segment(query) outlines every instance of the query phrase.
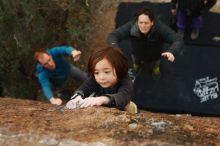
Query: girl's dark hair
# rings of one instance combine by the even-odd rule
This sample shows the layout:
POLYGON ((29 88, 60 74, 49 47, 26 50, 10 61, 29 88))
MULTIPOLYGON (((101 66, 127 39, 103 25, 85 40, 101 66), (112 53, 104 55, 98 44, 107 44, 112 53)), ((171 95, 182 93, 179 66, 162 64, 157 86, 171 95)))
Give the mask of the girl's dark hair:
POLYGON ((154 19, 154 14, 150 9, 146 8, 140 8, 142 9, 138 9, 135 14, 135 20, 137 21, 139 16, 143 14, 148 16, 151 21, 155 20, 154 19))
POLYGON ((128 61, 127 59, 119 48, 115 48, 108 46, 109 47, 101 48, 97 48, 93 50, 88 62, 88 71, 94 78, 94 73, 96 64, 100 61, 105 58, 109 61, 114 69, 115 69, 118 80, 120 80, 127 76, 128 72, 128 61))

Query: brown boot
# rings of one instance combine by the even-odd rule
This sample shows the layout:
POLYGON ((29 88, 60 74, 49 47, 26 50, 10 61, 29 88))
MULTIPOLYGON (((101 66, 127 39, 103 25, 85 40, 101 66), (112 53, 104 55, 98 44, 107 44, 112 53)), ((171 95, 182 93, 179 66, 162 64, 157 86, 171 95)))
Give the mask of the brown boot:
POLYGON ((198 38, 200 31, 199 29, 193 29, 191 33, 191 38, 192 40, 196 40, 198 38))
POLYGON ((185 30, 183 29, 178 29, 177 34, 179 34, 181 38, 185 38, 184 37, 185 30))
POLYGON ((138 109, 136 104, 134 102, 130 101, 126 106, 124 110, 131 114, 135 114, 138 113, 138 109))

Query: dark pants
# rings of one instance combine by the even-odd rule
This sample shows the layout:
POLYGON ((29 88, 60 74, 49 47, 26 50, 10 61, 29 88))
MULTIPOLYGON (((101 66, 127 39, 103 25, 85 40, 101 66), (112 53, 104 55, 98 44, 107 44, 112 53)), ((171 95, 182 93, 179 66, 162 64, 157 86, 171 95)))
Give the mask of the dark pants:
POLYGON ((71 71, 70 75, 75 79, 79 81, 83 81, 82 82, 86 80, 88 77, 87 73, 85 73, 85 72, 81 70, 77 67, 71 64, 70 69, 70 73, 71 71))
POLYGON ((62 85, 58 87, 57 88, 55 94, 57 94, 57 96, 65 100, 69 100, 72 95, 73 95, 73 91, 71 91, 74 88, 71 88, 71 90, 69 89, 68 84, 69 86, 69 81, 71 81, 71 78, 80 82, 81 82, 85 81, 88 77, 87 73, 83 71, 77 67, 71 64, 70 67, 70 74, 66 81, 64 81, 62 85))
POLYGON ((179 10, 177 14, 177 25, 178 29, 182 29, 183 30, 188 28, 195 29, 201 29, 203 26, 203 18, 202 16, 194 17, 190 16, 192 15, 187 16, 183 11, 179 10))

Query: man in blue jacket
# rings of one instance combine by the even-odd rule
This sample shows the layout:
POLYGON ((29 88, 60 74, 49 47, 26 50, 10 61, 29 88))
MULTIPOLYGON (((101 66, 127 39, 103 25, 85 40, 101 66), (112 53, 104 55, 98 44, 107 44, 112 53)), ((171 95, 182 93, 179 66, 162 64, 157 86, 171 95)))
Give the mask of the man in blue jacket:
POLYGON ((85 81, 83 80, 87 79, 87 74, 71 64, 62 58, 64 56, 69 56, 71 55, 73 57, 74 61, 78 61, 80 57, 81 53, 81 51, 79 51, 69 46, 61 46, 59 47, 55 47, 50 49, 44 50, 46 49, 39 49, 35 52, 34 57, 38 62, 37 67, 36 65, 37 72, 37 76, 43 90, 44 94, 51 103, 51 104, 60 105, 62 104, 62 99, 58 97, 56 97, 53 93, 52 88, 61 88, 65 81, 71 76, 80 81, 85 81))

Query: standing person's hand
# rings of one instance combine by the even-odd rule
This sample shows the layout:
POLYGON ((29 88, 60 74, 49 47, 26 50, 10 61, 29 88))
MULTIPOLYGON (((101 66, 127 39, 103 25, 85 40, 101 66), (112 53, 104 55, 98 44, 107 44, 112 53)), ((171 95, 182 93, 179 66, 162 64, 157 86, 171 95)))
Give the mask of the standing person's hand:
POLYGON ((177 13, 177 9, 171 9, 171 12, 173 16, 176 16, 177 13))
POLYGON ((72 56, 74 61, 78 61, 79 60, 81 55, 81 51, 74 49, 72 52, 72 56))
POLYGON ((165 52, 160 55, 162 56, 169 61, 173 62, 175 59, 174 55, 172 53, 168 52, 165 52))
POLYGON ((60 98, 56 98, 52 97, 50 100, 51 104, 57 105, 61 105, 62 104, 62 100, 60 98))

